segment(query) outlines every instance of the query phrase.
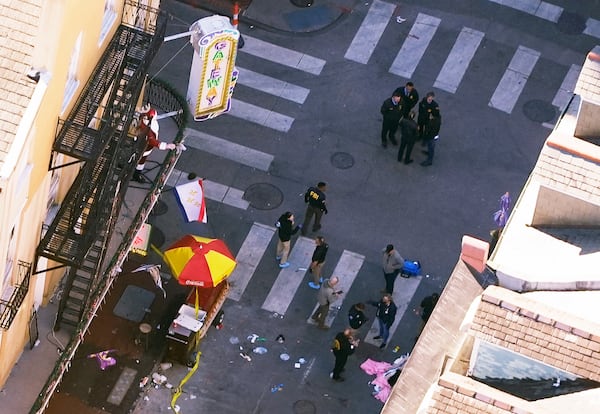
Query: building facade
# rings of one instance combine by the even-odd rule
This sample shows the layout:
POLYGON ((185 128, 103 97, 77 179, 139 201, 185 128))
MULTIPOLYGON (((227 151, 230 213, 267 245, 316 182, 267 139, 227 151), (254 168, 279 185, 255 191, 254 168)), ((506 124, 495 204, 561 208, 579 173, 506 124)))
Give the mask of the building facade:
MULTIPOLYGON (((120 187, 125 187, 135 165, 119 165, 123 170, 116 174, 115 151, 122 150, 143 87, 146 64, 151 58, 143 52, 162 40, 156 40, 157 15, 158 0, 15 0, 0 6, 0 27, 2 39, 0 46, 0 84, 1 92, 0 130, 0 386, 4 383, 25 347, 35 339, 35 309, 47 304, 58 285, 83 265, 83 258, 90 255, 98 241, 94 236, 100 234, 108 238, 104 218, 117 210, 120 187), (141 62, 140 68, 132 68, 133 56, 141 62), (115 184, 107 181, 110 176, 118 176, 115 184), (105 195, 103 189, 114 191, 112 197, 105 195), (122 48, 125 42, 132 44, 127 48, 122 48)), ((100 258, 91 272, 92 276, 99 273, 100 258)), ((89 299, 87 294, 82 297, 82 310, 89 299)), ((94 290, 93 276, 87 291, 94 290)), ((139 149, 131 147, 131 155, 139 149)))

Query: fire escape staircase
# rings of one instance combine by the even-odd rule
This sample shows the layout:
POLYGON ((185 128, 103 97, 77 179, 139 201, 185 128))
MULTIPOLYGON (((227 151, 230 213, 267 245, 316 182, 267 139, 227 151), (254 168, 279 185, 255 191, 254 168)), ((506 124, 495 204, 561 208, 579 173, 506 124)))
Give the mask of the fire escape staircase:
POLYGON ((167 22, 163 14, 157 14, 155 29, 149 33, 140 29, 121 24, 86 85, 68 118, 62 122, 53 147, 55 151, 71 156, 83 162, 83 166, 38 247, 37 253, 68 267, 54 329, 58 330, 62 324, 77 326, 85 309, 89 306, 98 283, 105 252, 114 229, 130 178, 145 146, 144 139, 134 140, 128 131, 135 114, 135 106, 142 89, 146 73, 163 40, 167 22))

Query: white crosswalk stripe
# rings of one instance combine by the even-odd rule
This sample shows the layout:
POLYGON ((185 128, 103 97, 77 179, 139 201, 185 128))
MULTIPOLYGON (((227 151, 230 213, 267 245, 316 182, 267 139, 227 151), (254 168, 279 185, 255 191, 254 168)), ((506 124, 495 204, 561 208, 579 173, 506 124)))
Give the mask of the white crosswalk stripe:
POLYGON ((248 103, 236 99, 232 99, 231 109, 228 115, 243 119, 263 126, 283 132, 287 132, 291 128, 294 118, 248 103))
POLYGON ((583 68, 579 65, 572 64, 570 68, 563 81, 552 102, 554 106, 558 107, 559 111, 561 112, 565 109, 572 97, 574 93, 574 89, 579 75, 582 69, 583 68))
POLYGON ((521 11, 556 23, 560 17, 563 11, 563 8, 544 1, 536 0, 489 0, 495 3, 521 11))
POLYGON ((540 52, 527 48, 523 46, 519 46, 495 91, 489 102, 489 106, 510 114, 519 98, 532 71, 540 56, 540 52))
POLYGON ((455 94, 462 79, 468 68, 470 62, 473 58, 484 36, 484 33, 470 28, 464 27, 461 31, 433 86, 435 87, 455 94))
POLYGON ((395 5, 379 0, 374 0, 369 9, 366 16, 344 56, 346 59, 365 64, 367 63, 384 31, 396 7, 395 5))
POLYGON ((291 266, 281 270, 268 295, 262 305, 262 309, 282 315, 285 315, 286 311, 303 279, 311 260, 312 254, 315 248, 314 240, 304 237, 299 237, 291 250, 288 260, 291 266))
POLYGON ((238 66, 239 75, 237 83, 269 94, 278 97, 298 103, 303 104, 308 96, 310 90, 263 74, 258 73, 246 68, 242 68, 238 66))
MULTIPOLYGON (((389 331, 388 345, 391 340, 401 320, 407 309, 410 302, 422 280, 422 276, 417 276, 415 277, 406 278, 398 277, 396 280, 394 287, 393 300, 397 307, 397 311, 395 319, 389 331)), ((379 324, 376 318, 375 319, 363 342, 379 346, 383 341, 373 339, 374 337, 379 335, 379 324)))
MULTIPOLYGON (((339 282, 334 289, 339 290, 347 293, 350 289, 363 264, 365 258, 364 256, 350 251, 344 250, 341 257, 336 266, 331 276, 336 276, 339 278, 339 282)), ((332 324, 338 313, 344 301, 345 295, 341 295, 335 303, 330 304, 330 309, 324 323, 326 327, 331 327, 332 324)), ((318 302, 317 302, 307 320, 308 324, 315 324, 311 317, 319 306, 318 302)))
POLYGON ((189 128, 185 129, 185 146, 195 148, 232 161, 263 171, 268 171, 274 158, 273 155, 249 148, 209 134, 189 128))
POLYGON ((400 50, 390 68, 388 72, 407 78, 411 78, 419 62, 423 56, 437 29, 441 21, 439 18, 421 13, 419 13, 413 25, 400 50))
POLYGON ((268 226, 255 222, 246 237, 236 257, 237 264, 235 269, 228 279, 231 285, 228 298, 235 301, 239 301, 263 256, 276 230, 274 227, 268 226))
POLYGON ((266 42, 248 35, 244 35, 245 46, 239 51, 248 54, 286 66, 316 75, 319 75, 325 65, 326 61, 309 55, 266 42))

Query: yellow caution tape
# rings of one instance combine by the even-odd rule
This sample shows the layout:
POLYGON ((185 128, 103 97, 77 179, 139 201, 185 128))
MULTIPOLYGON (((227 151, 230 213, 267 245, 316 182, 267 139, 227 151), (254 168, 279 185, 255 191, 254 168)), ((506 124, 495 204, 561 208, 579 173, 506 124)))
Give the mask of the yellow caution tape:
POLYGON ((199 350, 196 354, 195 362, 192 368, 184 378, 183 378, 174 392, 171 401, 171 408, 175 413, 179 413, 181 411, 177 411, 175 407, 177 401, 183 391, 183 387, 185 384, 192 376, 196 371, 198 367, 201 354, 199 350))

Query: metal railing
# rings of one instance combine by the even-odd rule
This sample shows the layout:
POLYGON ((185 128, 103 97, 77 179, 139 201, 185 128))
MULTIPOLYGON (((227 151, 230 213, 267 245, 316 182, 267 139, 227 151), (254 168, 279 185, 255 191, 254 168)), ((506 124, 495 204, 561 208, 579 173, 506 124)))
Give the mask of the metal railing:
MULTIPOLYGON (((106 269, 93 295, 92 304, 83 314, 74 334, 62 353, 47 381, 30 410, 30 414, 42 414, 63 377, 68 370, 71 362, 79 346, 83 341, 84 337, 113 283, 121 270, 123 264, 133 244, 135 237, 146 220, 159 197, 180 155, 177 150, 170 150, 161 166, 157 176, 133 220, 106 269)), ((147 96, 153 96, 153 105, 166 112, 174 112, 181 113, 174 119, 178 128, 178 133, 173 142, 177 144, 183 141, 183 135, 189 116, 189 111, 185 99, 166 83, 156 79, 147 84, 147 96)))
POLYGON ((32 267, 30 263, 19 261, 18 264, 18 282, 13 286, 13 290, 9 299, 7 300, 0 300, 0 329, 7 330, 9 329, 17 314, 29 290, 29 285, 32 267))

